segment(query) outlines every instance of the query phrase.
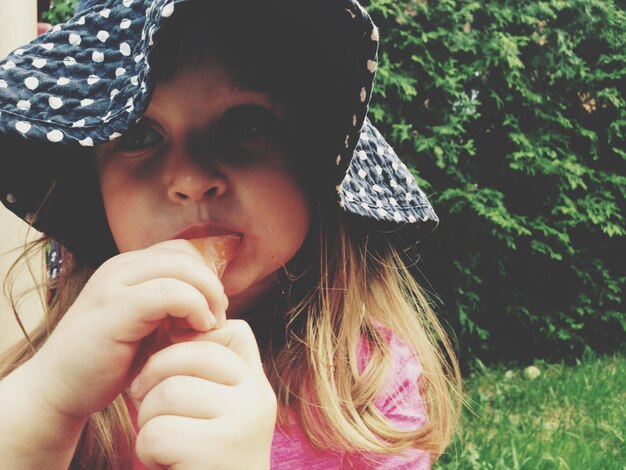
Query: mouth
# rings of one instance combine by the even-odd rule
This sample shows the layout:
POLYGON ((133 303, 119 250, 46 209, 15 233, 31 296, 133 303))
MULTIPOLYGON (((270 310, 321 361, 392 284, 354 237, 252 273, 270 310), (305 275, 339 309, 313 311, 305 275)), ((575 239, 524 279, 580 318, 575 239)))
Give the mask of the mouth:
POLYGON ((188 240, 200 238, 231 235, 237 235, 241 237, 242 234, 231 228, 222 225, 206 222, 204 223, 199 223, 190 225, 186 227, 181 231, 172 237, 172 239, 184 239, 188 240))

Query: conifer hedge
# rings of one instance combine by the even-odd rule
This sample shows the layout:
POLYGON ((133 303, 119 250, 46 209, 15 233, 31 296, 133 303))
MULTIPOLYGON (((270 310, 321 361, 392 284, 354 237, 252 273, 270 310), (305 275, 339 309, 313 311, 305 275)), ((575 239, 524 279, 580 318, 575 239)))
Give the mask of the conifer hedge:
POLYGON ((380 28, 382 41, 377 85, 379 94, 372 106, 374 121, 390 135, 399 154, 412 165, 442 220, 437 230, 421 245, 423 272, 442 301, 443 307, 458 335, 462 356, 474 355, 487 360, 576 355, 587 346, 599 351, 613 349, 624 343, 626 327, 624 295, 626 253, 624 216, 626 184, 626 6, 622 0, 499 0, 482 2, 467 0, 372 0, 364 2, 380 28))

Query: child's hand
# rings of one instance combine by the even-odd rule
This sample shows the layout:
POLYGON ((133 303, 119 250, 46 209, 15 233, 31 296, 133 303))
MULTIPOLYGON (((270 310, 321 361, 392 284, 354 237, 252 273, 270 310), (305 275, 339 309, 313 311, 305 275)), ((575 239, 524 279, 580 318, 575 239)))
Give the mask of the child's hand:
MULTIPOLYGON (((153 333, 167 316, 183 318, 197 331, 209 331, 214 325, 217 317, 225 318, 225 311, 228 303, 220 281, 212 270, 206 266, 199 253, 186 241, 174 240, 158 244, 146 249, 119 255, 107 261, 93 275, 43 347, 33 358, 29 366, 41 385, 38 390, 45 402, 62 416, 85 417, 109 404, 131 382, 133 371, 137 372, 146 358, 138 353, 142 340, 153 333)), ((149 341, 144 341, 143 350, 149 341)))
POLYGON ((178 338, 180 342, 158 352, 151 357, 139 375, 131 390, 136 397, 143 400, 138 413, 139 432, 136 447, 138 456, 150 468, 180 470, 213 469, 269 469, 272 438, 275 426, 277 408, 276 397, 264 373, 254 335, 246 322, 239 320, 229 320, 223 327, 209 332, 178 338))

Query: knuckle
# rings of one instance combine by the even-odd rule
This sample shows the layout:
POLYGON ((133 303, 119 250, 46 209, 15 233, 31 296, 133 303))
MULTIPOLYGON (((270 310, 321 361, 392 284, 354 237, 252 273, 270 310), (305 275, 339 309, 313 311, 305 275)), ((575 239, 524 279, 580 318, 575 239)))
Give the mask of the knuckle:
POLYGON ((136 446, 136 450, 139 457, 143 460, 154 460, 161 463, 169 452, 169 448, 171 440, 167 431, 166 417, 162 416, 158 416, 149 420, 141 429, 137 437, 136 446))
POLYGON ((180 395, 180 387, 175 377, 169 377, 164 380, 158 385, 156 390, 157 394, 157 398, 162 404, 166 406, 170 406, 175 404, 179 401, 180 395))

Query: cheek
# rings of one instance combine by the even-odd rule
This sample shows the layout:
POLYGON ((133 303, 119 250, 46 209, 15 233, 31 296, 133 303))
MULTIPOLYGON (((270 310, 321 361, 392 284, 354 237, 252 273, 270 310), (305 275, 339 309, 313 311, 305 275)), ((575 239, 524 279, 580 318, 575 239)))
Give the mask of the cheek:
POLYGON ((117 247, 120 252, 130 251, 144 247, 146 238, 145 231, 142 225, 144 219, 136 214, 146 213, 145 189, 139 181, 130 178, 126 173, 117 171, 113 166, 102 165, 99 169, 99 177, 101 193, 107 219, 110 229, 117 247))

